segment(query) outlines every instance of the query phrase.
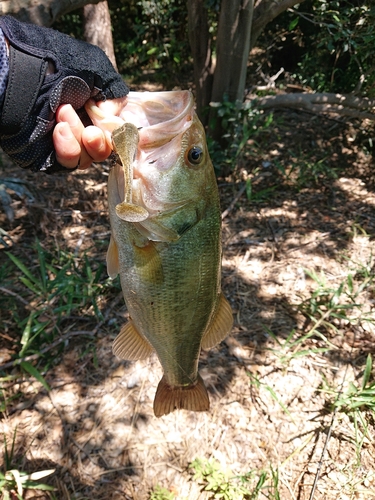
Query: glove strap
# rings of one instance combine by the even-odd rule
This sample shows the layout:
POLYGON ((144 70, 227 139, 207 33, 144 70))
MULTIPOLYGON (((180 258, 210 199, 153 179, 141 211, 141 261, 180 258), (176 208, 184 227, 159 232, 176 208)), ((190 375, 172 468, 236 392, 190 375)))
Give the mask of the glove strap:
POLYGON ((8 135, 16 134, 21 128, 23 123, 33 108, 45 76, 48 65, 48 61, 42 59, 26 53, 22 52, 10 45, 9 48, 9 78, 1 119, 1 133, 8 135))

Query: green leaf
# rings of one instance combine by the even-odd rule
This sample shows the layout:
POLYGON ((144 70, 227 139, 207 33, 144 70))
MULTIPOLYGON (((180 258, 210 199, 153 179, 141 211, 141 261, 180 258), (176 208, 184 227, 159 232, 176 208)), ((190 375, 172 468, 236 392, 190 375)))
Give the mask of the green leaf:
POLYGON ((20 342, 23 347, 22 348, 19 354, 21 358, 24 355, 25 351, 28 347, 29 343, 32 322, 34 318, 34 313, 32 313, 29 317, 25 328, 23 332, 22 337, 20 342))
POLYGON ((49 392, 51 390, 49 386, 44 378, 36 368, 30 363, 26 361, 22 361, 20 364, 21 367, 32 376, 42 384, 45 389, 49 392))
POLYGON ((26 489, 33 489, 45 491, 55 491, 55 488, 52 486, 46 484, 40 483, 39 484, 28 480, 24 482, 23 487, 26 489))
POLYGON ((366 365, 363 378, 362 385, 362 389, 366 389, 365 388, 370 378, 372 369, 372 358, 370 354, 368 354, 366 362, 366 365))
POLYGON ((40 283, 38 279, 36 279, 26 266, 16 257, 12 254, 8 252, 6 252, 6 254, 12 261, 23 273, 29 280, 40 288, 40 283))
POLYGON ((147 55, 151 55, 155 54, 158 50, 158 48, 156 47, 154 47, 152 48, 147 51, 147 55))
POLYGON ((47 278, 46 270, 45 253, 38 239, 37 242, 37 246, 38 258, 40 267, 41 281, 42 288, 44 292, 46 292, 47 278))
POLYGON ((299 21, 299 17, 296 17, 295 19, 290 22, 289 27, 288 26, 289 31, 292 31, 297 25, 299 21))
POLYGON ((33 282, 24 276, 21 276, 20 279, 21 282, 31 291, 37 295, 39 295, 40 297, 41 292, 40 287, 38 282, 37 286, 34 286, 33 282))

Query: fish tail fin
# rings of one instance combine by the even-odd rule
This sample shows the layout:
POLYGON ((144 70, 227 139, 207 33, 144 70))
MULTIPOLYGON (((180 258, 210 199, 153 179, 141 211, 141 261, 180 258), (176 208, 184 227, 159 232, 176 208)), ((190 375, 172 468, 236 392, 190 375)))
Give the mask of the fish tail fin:
POLYGON ((210 406, 208 393, 203 381, 198 373, 198 378, 195 384, 187 386, 170 386, 167 382, 165 376, 163 376, 159 383, 155 396, 154 403, 154 412, 156 417, 160 417, 168 414, 177 409, 184 409, 192 411, 208 411, 210 406))

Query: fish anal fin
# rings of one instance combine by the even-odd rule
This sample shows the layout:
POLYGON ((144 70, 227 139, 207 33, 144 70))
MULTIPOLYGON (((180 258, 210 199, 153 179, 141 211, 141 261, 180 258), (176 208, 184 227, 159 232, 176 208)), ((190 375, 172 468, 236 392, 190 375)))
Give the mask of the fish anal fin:
POLYGON ((221 292, 219 300, 219 303, 214 316, 203 337, 201 345, 203 349, 211 348, 216 345, 220 342, 230 333, 233 323, 233 316, 231 308, 228 302, 221 292))
POLYGON ((153 406, 155 416, 160 417, 168 414, 177 409, 184 409, 192 411, 208 411, 210 406, 208 393, 202 379, 198 373, 198 378, 195 384, 187 386, 170 386, 167 382, 165 376, 160 381, 156 392, 153 406))
POLYGON ((119 258, 117 245, 113 237, 114 236, 111 236, 106 258, 107 264, 107 272, 109 276, 113 279, 118 275, 119 271, 119 258))
POLYGON ((145 340, 137 330, 133 322, 131 320, 124 325, 114 342, 112 348, 114 354, 118 357, 125 360, 136 360, 145 359, 150 356, 153 350, 152 346, 145 340))
POLYGON ((149 217, 149 213, 144 207, 130 203, 124 202, 120 202, 116 207, 116 213, 119 218, 127 222, 140 222, 145 220, 149 217))

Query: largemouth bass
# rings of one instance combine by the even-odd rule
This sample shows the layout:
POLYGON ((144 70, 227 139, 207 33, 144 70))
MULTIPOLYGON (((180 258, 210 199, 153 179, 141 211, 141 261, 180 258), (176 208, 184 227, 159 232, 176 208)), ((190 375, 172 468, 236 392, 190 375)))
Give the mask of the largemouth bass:
POLYGON ((106 116, 92 103, 86 108, 94 124, 112 133, 113 146, 123 164, 114 165, 109 176, 108 187, 111 239, 107 254, 107 270, 112 279, 119 273, 124 297, 130 318, 113 343, 113 353, 121 359, 134 360, 146 358, 155 350, 164 372, 154 398, 154 414, 159 417, 178 409, 201 411, 209 410, 209 396, 198 371, 198 363, 200 351, 214 346, 226 337, 232 326, 232 311, 221 291, 221 217, 218 191, 214 171, 207 149, 204 130, 195 112, 192 94, 187 91, 143 93, 131 92, 119 119, 106 116))

